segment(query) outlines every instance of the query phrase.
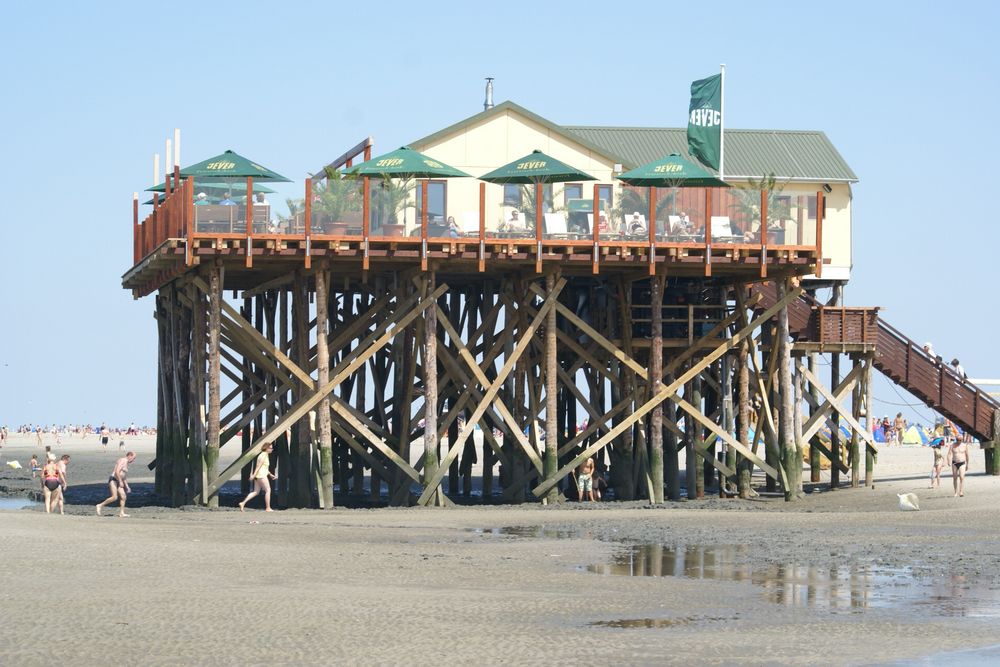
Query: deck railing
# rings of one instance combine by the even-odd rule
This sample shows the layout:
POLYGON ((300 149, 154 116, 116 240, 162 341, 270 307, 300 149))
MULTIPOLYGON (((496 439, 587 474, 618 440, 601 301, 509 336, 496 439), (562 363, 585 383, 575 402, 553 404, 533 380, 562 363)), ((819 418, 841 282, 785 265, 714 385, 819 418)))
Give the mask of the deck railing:
MULTIPOLYGON (((401 193, 391 190, 399 185, 366 179, 345 181, 335 169, 352 163, 350 157, 318 177, 306 179, 303 204, 286 216, 278 216, 269 205, 247 204, 245 195, 254 188, 250 178, 239 193, 227 193, 225 202, 217 195, 204 198, 200 183, 180 178, 178 169, 167 180, 167 189, 162 198, 154 197, 153 212, 140 223, 136 201, 134 205, 134 261, 135 265, 170 238, 186 242, 188 262, 198 239, 240 239, 250 266, 254 238, 300 240, 308 258, 312 241, 353 241, 363 248, 366 266, 370 245, 389 242, 401 247, 414 246, 425 263, 429 244, 452 243, 478 245, 481 265, 487 244, 502 243, 532 248, 541 264, 541 255, 554 249, 576 246, 592 249, 595 267, 606 248, 642 249, 652 259, 658 249, 683 248, 702 257, 709 275, 713 255, 732 250, 759 257, 761 276, 765 276, 770 251, 788 249, 815 253, 817 275, 822 271, 823 193, 781 198, 780 207, 768 191, 747 192, 720 188, 644 189, 648 210, 620 213, 608 221, 604 206, 594 206, 593 211, 559 210, 538 216, 527 210, 513 219, 514 207, 504 207, 499 216, 487 214, 487 187, 500 187, 480 182, 480 210, 446 218, 422 208, 410 212, 394 203, 401 193)), ((418 201, 428 201, 428 180, 412 184, 420 194, 418 201)), ((638 200, 634 190, 622 200, 622 205, 638 200)), ((594 201, 599 201, 599 186, 594 186, 594 201)))

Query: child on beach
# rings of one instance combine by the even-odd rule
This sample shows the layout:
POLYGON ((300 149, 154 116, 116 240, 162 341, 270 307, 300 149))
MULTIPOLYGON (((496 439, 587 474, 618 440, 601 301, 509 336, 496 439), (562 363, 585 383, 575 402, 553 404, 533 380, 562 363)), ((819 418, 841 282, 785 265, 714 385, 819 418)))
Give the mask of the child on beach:
POLYGON ((31 470, 33 479, 37 477, 37 473, 41 471, 41 467, 39 465, 37 455, 33 454, 30 460, 29 466, 31 470))

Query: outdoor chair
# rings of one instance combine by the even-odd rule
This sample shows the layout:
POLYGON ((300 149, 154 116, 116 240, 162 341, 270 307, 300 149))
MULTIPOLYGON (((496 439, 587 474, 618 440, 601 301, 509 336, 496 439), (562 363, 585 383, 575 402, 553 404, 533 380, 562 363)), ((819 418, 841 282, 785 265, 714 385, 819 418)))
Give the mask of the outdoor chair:
POLYGON ((711 216, 711 228, 712 240, 721 243, 735 243, 743 241, 742 236, 733 233, 729 216, 711 216))
POLYGON ((562 213, 543 213, 544 223, 544 237, 548 239, 567 239, 571 237, 568 231, 566 216, 562 213))
POLYGON ((469 237, 478 237, 479 233, 479 211, 467 211, 463 213, 461 230, 464 236, 469 237))

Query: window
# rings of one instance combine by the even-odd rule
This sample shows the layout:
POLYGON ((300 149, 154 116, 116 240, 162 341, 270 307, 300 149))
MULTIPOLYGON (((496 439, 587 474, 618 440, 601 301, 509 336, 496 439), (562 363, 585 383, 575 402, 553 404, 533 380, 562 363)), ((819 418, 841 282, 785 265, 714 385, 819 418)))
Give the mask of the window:
POLYGON ((512 206, 518 208, 522 207, 522 191, 520 185, 512 184, 505 184, 503 187, 503 202, 505 206, 512 206))
MULTIPOLYGON (((814 195, 808 197, 808 219, 816 219, 816 196, 814 195)), ((825 218, 827 214, 827 199, 828 198, 824 197, 824 209, 823 214, 825 218)))
POLYGON ((564 207, 568 208, 570 199, 581 199, 583 189, 581 183, 568 183, 564 185, 563 195, 564 193, 564 207))
MULTIPOLYGON (((446 218, 445 216, 447 200, 446 180, 428 181, 428 223, 443 223, 446 218)), ((418 182, 416 188, 416 208, 419 222, 422 209, 422 184, 418 182)))
POLYGON ((598 185, 598 197, 605 202, 604 206, 604 210, 611 210, 613 201, 613 185, 598 185))

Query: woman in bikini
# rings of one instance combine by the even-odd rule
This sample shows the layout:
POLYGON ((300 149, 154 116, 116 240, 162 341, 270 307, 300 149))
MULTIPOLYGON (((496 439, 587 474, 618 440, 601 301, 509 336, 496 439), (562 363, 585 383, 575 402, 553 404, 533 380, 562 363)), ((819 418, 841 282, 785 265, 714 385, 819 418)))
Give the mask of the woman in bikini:
POLYGON ((964 497, 964 485, 966 470, 968 467, 968 446, 961 438, 953 440, 949 445, 948 456, 953 475, 954 497, 964 497))
POLYGON ((64 478, 61 473, 57 464, 53 461, 47 461, 42 470, 42 482, 45 510, 46 513, 51 513, 54 504, 54 499, 58 497, 57 490, 61 488, 64 478))
POLYGON ((273 511, 270 505, 271 489, 269 480, 274 480, 277 476, 269 472, 269 455, 273 448, 273 444, 269 443, 263 446, 261 453, 257 457, 251 477, 253 481, 253 488, 243 501, 238 504, 240 511, 244 511, 244 507, 248 501, 257 496, 260 492, 264 492, 265 511, 269 512, 273 511))

